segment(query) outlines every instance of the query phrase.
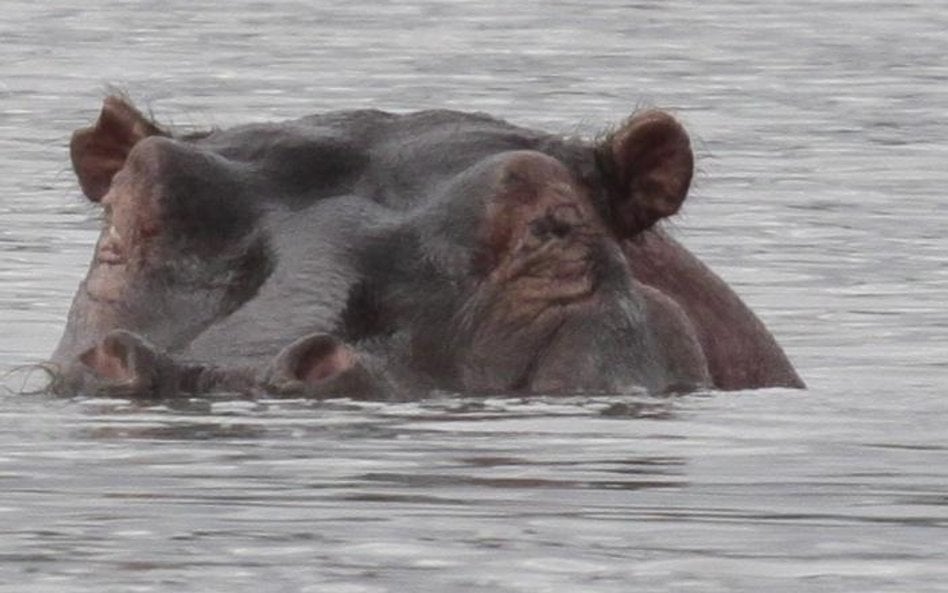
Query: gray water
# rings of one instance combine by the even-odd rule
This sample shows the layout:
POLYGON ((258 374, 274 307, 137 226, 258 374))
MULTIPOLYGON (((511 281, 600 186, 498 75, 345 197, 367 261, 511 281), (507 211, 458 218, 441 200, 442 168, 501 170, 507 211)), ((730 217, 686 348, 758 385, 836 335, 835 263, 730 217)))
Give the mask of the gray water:
POLYGON ((403 111, 435 106, 484 111, 550 131, 593 135, 643 105, 673 109, 694 135, 700 170, 690 202, 673 228, 678 237, 729 281, 771 327, 811 387, 805 392, 779 390, 698 394, 681 398, 461 399, 446 396, 412 404, 282 401, 198 400, 174 408, 117 401, 0 395, 0 591, 85 592, 155 591, 472 592, 787 591, 948 592, 948 330, 948 198, 948 6, 935 1, 598 1, 184 2, 3 1, 0 19, 0 369, 9 390, 38 382, 14 368, 47 357, 58 338, 72 293, 85 271, 99 224, 71 177, 66 148, 70 131, 90 123, 112 84, 169 123, 192 128, 284 119, 328 109, 371 107, 403 111))

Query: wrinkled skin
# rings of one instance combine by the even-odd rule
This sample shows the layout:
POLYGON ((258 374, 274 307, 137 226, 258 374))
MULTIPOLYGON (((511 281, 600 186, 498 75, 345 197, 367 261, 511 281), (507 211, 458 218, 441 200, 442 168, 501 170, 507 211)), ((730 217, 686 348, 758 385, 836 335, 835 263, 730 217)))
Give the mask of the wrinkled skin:
POLYGON ((254 125, 177 137, 155 125, 124 100, 110 96, 94 126, 75 132, 71 145, 72 162, 85 196, 104 210, 103 229, 87 276, 76 294, 62 340, 52 358, 58 392, 156 398, 214 391, 315 397, 406 398, 430 392, 555 394, 688 391, 699 388, 802 387, 802 382, 769 332, 724 282, 655 225, 681 208, 690 184, 694 161, 687 134, 673 118, 659 111, 639 112, 595 145, 521 128, 483 115, 436 110, 400 116, 376 111, 336 112, 278 124, 254 125))

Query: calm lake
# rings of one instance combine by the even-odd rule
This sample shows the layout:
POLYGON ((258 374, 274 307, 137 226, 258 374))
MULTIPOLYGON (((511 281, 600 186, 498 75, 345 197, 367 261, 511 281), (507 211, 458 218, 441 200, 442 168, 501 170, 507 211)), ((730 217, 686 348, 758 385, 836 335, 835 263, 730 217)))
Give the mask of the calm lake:
POLYGON ((0 531, 0 591, 5 592, 570 592, 948 592, 948 10, 941 2, 694 0, 268 2, 5 0, 0 16, 0 531), (644 105, 672 110, 692 133, 700 173, 673 233, 734 286, 777 336, 811 389, 698 394, 677 398, 610 397, 549 399, 435 397, 412 404, 213 399, 151 407, 120 400, 62 399, 17 393, 41 381, 16 368, 45 359, 56 345, 74 289, 85 273, 99 229, 98 213, 80 195, 67 158, 68 135, 95 119, 103 96, 117 87, 165 123, 190 128, 286 119, 324 110, 372 107, 397 111, 434 107, 487 111, 522 125, 591 137, 644 105))

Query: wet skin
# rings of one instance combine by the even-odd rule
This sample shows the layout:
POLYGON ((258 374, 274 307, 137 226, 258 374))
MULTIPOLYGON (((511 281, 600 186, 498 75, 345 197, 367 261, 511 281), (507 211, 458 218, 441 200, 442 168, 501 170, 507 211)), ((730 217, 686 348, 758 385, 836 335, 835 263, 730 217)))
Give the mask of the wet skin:
POLYGON ((687 134, 671 116, 657 110, 635 114, 599 143, 592 143, 517 127, 485 115, 440 110, 398 115, 375 111, 334 112, 293 121, 176 136, 154 124, 121 98, 109 97, 95 125, 75 132, 70 153, 84 195, 104 210, 103 229, 87 276, 77 291, 63 337, 52 358, 59 392, 151 397, 218 391, 317 397, 343 396, 388 399, 421 397, 430 392, 554 394, 688 391, 700 388, 802 387, 802 382, 769 331, 726 284, 655 224, 681 209, 690 184, 694 161, 687 134))

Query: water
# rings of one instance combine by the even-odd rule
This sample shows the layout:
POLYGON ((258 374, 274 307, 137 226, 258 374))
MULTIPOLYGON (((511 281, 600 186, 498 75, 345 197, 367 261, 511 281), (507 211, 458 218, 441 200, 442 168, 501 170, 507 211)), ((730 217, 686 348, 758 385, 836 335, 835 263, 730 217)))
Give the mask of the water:
MULTIPOLYGON (((122 89, 168 124, 201 127, 290 118, 321 110, 364 107, 405 110, 437 106, 484 111, 553 131, 592 135, 644 104, 673 109, 693 134, 701 168, 690 202, 674 228, 679 237, 730 282, 771 326, 811 389, 701 394, 675 399, 590 398, 550 400, 434 398, 414 405, 204 400, 169 408, 101 400, 0 396, 0 592, 178 591, 458 592, 799 591, 948 591, 948 410, 944 386, 948 377, 948 238, 948 117, 948 12, 936 2, 767 1, 517 2, 188 2, 140 3, 6 0, 0 23, 0 373, 43 358, 55 346, 74 287, 85 272, 98 226, 96 211, 80 197, 65 154, 70 131, 91 122, 110 84, 122 89)), ((18 389, 25 377, 17 372, 2 383, 18 389)))

